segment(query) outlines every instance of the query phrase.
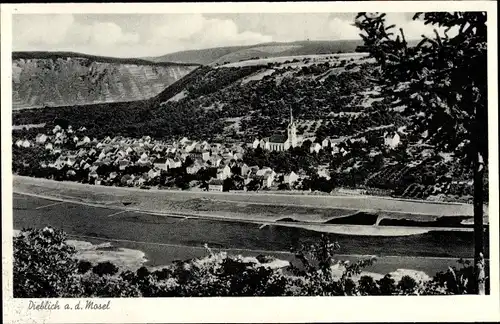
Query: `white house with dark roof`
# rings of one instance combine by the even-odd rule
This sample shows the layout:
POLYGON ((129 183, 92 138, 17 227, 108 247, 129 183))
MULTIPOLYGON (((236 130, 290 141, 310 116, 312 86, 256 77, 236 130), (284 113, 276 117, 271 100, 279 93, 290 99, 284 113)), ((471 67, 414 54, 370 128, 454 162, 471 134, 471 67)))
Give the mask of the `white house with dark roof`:
POLYGON ((320 150, 321 152, 322 146, 318 143, 311 143, 310 149, 310 153, 319 153, 320 150))
POLYGON ((36 142, 42 144, 44 144, 47 140, 48 139, 47 135, 43 134, 38 134, 36 137, 36 142))
POLYGON ((195 150, 191 152, 190 151, 189 155, 193 160, 197 159, 201 159, 204 161, 208 161, 210 158, 210 152, 208 151, 199 150, 195 150))
POLYGON ((217 170, 217 179, 222 180, 224 180, 230 177, 231 175, 231 170, 229 166, 228 165, 224 165, 226 166, 220 167, 217 170))
POLYGON ((223 180, 215 179, 213 179, 209 181, 208 185, 208 189, 209 191, 222 192, 223 190, 223 180))
POLYGON ((322 147, 325 148, 326 148, 332 145, 332 141, 331 141, 330 137, 326 137, 326 139, 325 137, 321 143, 322 147))
POLYGON ((166 163, 167 159, 163 158, 159 158, 154 161, 153 164, 156 169, 167 171, 168 168, 166 163))
POLYGON ((160 171, 157 170, 153 168, 148 171, 147 175, 149 179, 153 179, 160 176, 160 171))
POLYGON ((299 179, 299 177, 295 172, 291 171, 291 172, 284 175, 283 180, 284 183, 291 185, 298 181, 299 179))
POLYGON ((398 133, 394 131, 392 132, 388 132, 384 133, 384 144, 389 147, 393 149, 399 145, 400 143, 400 137, 398 133))
POLYGON ((195 160, 193 164, 188 167, 186 167, 186 172, 189 174, 195 174, 200 170, 203 168, 204 168, 204 164, 198 160, 195 160))
POLYGON ((166 165, 168 169, 172 169, 179 168, 182 166, 182 161, 180 159, 176 158, 168 158, 166 161, 166 165))
POLYGON ((148 166, 152 166, 152 164, 150 160, 146 159, 139 159, 135 164, 139 166, 147 167, 148 166))
POLYGON ((212 155, 208 161, 210 162, 213 167, 219 167, 222 161, 222 158, 220 156, 216 156, 212 155))
POLYGON ((276 175, 275 171, 268 167, 264 167, 264 168, 257 170, 254 177, 258 179, 261 183, 263 187, 271 187, 274 181, 276 175))
POLYGON ((130 165, 130 161, 126 159, 121 159, 117 162, 119 169, 120 170, 124 170, 130 165))

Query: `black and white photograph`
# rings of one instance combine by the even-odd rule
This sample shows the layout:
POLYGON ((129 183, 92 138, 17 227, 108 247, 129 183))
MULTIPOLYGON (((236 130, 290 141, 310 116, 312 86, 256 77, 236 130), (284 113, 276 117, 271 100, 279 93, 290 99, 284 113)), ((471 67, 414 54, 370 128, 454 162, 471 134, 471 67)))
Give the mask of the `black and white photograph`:
POLYGON ((332 302, 357 297, 409 296, 413 297, 471 295, 498 296, 498 146, 496 82, 492 77, 491 33, 496 27, 496 3, 478 1, 473 9, 442 11, 438 5, 416 8, 387 3, 372 11, 362 11, 377 6, 343 5, 342 10, 286 10, 287 4, 278 6, 282 11, 259 12, 255 2, 249 11, 156 11, 99 9, 98 3, 88 11, 66 5, 64 11, 8 9, 9 35, 2 29, 2 202, 9 201, 10 216, 2 212, 3 242, 9 241, 11 260, 8 264, 10 299, 25 302, 26 309, 63 313, 78 321, 75 310, 108 311, 116 298, 146 301, 164 297, 297 297, 339 297, 332 302))

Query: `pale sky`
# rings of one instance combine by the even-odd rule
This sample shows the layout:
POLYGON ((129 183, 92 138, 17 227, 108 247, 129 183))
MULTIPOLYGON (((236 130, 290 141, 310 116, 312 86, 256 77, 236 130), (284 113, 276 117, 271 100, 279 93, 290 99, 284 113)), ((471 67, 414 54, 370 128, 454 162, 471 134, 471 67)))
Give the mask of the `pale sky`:
MULTIPOLYGON (((21 14, 13 15, 13 51, 71 51, 89 54, 122 57, 133 57, 156 56, 178 51, 222 46, 245 45, 276 41, 280 42, 304 40, 344 40, 359 39, 359 30, 352 25, 356 13, 310 13, 300 14, 292 13, 240 14, 229 14, 49 14, 21 14)), ((412 13, 388 13, 388 22, 403 28, 408 39, 420 38, 421 34, 432 35, 433 27, 424 25, 421 21, 411 21, 412 13)))

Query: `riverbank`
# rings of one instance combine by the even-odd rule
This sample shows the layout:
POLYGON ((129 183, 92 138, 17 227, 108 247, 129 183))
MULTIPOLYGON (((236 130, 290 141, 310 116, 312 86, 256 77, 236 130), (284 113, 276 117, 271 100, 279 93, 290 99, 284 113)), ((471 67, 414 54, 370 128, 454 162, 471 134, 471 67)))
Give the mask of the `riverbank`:
MULTIPOLYGON (((297 263, 293 253, 286 252, 302 243, 319 241, 321 233, 302 228, 271 225, 261 228, 255 224, 235 222, 226 222, 195 219, 182 219, 130 212, 118 214, 111 209, 69 204, 56 204, 26 196, 15 198, 14 229, 52 227, 62 229, 68 233, 69 241, 80 250, 77 257, 95 262, 108 261, 134 269, 143 265, 154 268, 163 266, 178 260, 206 257, 208 253, 205 244, 213 251, 223 251, 233 255, 256 256, 260 254, 271 256, 281 260, 297 263)), ((472 233, 454 232, 430 232, 425 234, 394 237, 339 234, 324 233, 341 246, 336 258, 353 262, 376 255, 377 262, 365 270, 372 272, 386 273, 403 269, 412 269, 432 274, 456 263, 459 258, 469 258, 472 254, 472 233)))
POLYGON ((262 222, 277 221, 287 217, 299 222, 307 222, 320 223, 362 212, 376 214, 383 218, 398 219, 410 219, 416 221, 434 221, 440 217, 472 217, 473 213, 472 206, 468 204, 423 202, 368 196, 342 196, 286 195, 259 193, 192 192, 188 191, 158 190, 144 190, 136 188, 130 188, 99 186, 68 182, 60 182, 51 180, 18 176, 13 177, 13 188, 14 192, 51 197, 76 201, 83 203, 95 203, 106 206, 154 212, 184 213, 198 215, 247 219, 262 222))

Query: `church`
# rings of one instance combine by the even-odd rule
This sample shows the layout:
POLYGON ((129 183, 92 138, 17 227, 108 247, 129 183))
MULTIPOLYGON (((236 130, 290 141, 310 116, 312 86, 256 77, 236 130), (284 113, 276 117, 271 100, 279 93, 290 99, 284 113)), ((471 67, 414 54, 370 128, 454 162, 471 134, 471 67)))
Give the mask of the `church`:
POLYGON ((292 110, 290 108, 290 122, 287 127, 287 136, 281 135, 274 135, 268 138, 261 140, 259 144, 262 149, 273 151, 285 151, 295 147, 299 146, 297 133, 297 129, 296 124, 293 118, 292 110))

